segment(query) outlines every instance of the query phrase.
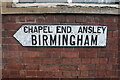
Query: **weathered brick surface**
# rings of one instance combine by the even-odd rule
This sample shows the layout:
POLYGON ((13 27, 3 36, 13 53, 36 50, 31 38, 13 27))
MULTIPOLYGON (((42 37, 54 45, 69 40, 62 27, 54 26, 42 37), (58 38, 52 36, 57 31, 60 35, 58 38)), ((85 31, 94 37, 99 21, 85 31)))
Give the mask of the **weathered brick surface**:
POLYGON ((96 15, 70 14, 72 15, 66 14, 53 14, 55 15, 49 14, 44 15, 40 14, 42 15, 3 15, 3 32, 2 36, 3 44, 3 77, 6 78, 118 78, 120 75, 119 76, 120 70, 120 62, 119 45, 120 47, 119 40, 119 30, 118 19, 119 19, 117 15, 96 15), (79 47, 32 47, 24 47, 19 44, 13 37, 13 34, 20 28, 22 24, 73 24, 94 25, 104 25, 108 26, 108 30, 107 45, 106 47, 96 47, 98 48, 91 47, 87 48, 79 47))

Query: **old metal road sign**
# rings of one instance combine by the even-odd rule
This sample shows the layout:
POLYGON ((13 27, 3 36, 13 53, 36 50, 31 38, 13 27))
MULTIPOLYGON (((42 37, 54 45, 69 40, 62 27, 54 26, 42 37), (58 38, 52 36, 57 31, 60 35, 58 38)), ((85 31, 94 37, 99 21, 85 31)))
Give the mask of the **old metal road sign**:
POLYGON ((27 25, 22 25, 20 29, 13 35, 14 38, 19 41, 22 46, 38 46, 45 47, 43 46, 60 47, 104 47, 106 46, 107 32, 107 28, 106 26, 96 25, 58 25, 60 24, 56 25, 33 25, 29 24, 27 25))

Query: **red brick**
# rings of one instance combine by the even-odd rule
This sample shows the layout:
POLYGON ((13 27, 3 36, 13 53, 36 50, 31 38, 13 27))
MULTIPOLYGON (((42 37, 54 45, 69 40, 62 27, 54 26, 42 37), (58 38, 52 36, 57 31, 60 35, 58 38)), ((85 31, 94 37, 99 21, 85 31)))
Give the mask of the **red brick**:
MULTIPOLYGON (((110 47, 118 45, 118 39, 116 38, 108 38, 107 44, 108 42, 108 48, 110 45, 110 47)), ((110 48, 110 50, 111 50, 111 49, 110 48)))
POLYGON ((10 51, 3 51, 3 54, 2 55, 6 58, 17 58, 22 57, 22 54, 18 52, 10 51))
POLYGON ((6 30, 16 30, 20 28, 21 26, 21 24, 17 24, 9 23, 5 23, 7 24, 3 24, 3 29, 6 30))
POLYGON ((37 63, 42 64, 48 64, 46 65, 51 64, 60 64, 60 59, 56 59, 52 58, 54 59, 48 58, 44 58, 46 59, 38 59, 40 60, 36 59, 36 61, 37 63))
POLYGON ((118 57, 118 52, 116 51, 117 52, 113 52, 112 54, 114 58, 118 57))
POLYGON ((117 31, 113 31, 113 37, 119 38, 118 37, 120 36, 118 35, 119 33, 118 29, 117 31))
MULTIPOLYGON (((0 36, 0 46, 1 46, 2 42, 2 38, 0 36)), ((0 47, 0 48, 1 48, 1 47, 0 47)))
POLYGON ((76 78, 80 75, 80 71, 73 71, 72 70, 71 75, 76 78))
POLYGON ((64 78, 72 78, 72 74, 71 71, 64 71, 63 73, 62 71, 63 77, 64 78))
POLYGON ((63 47, 62 51, 65 52, 75 52, 74 48, 72 47, 67 48, 69 47, 63 47))
POLYGON ((60 67, 60 71, 76 71, 77 70, 77 66, 73 65, 74 66, 70 65, 63 65, 61 66, 60 67))
POLYGON ((10 78, 20 78, 20 74, 18 70, 9 70, 9 74, 10 72, 9 77, 10 78))
POLYGON ((81 64, 81 59, 76 59, 78 58, 74 59, 63 59, 61 60, 61 64, 62 64, 72 65, 70 64, 74 65, 81 64))
MULTIPOLYGON (((21 46, 23 45, 18 45, 18 51, 33 51, 33 50, 29 50, 30 46, 29 48, 27 47, 21 46)), ((33 48, 35 48, 34 46, 33 48)), ((36 46, 36 48, 37 48, 37 47, 36 46)), ((35 51, 36 50, 34 50, 34 51, 35 51)))
POLYGON ((116 52, 110 51, 100 51, 102 52, 98 52, 97 55, 98 58, 110 58, 114 56, 113 54, 116 52))
POLYGON ((33 64, 37 64, 34 62, 34 58, 29 58, 25 57, 27 58, 23 58, 23 63, 26 64, 31 64, 29 63, 33 64))
POLYGON ((107 71, 98 71, 97 74, 97 76, 102 78, 107 76, 107 71))
POLYGON ((113 16, 102 16, 103 18, 103 22, 108 23, 114 23, 118 20, 113 16))
POLYGON ((2 72, 2 78, 8 78, 10 73, 8 70, 3 69, 2 72))
POLYGON ((116 80, 119 76, 118 72, 116 71, 107 71, 106 73, 107 75, 106 76, 110 78, 116 78, 116 80))
POLYGON ((50 71, 54 72, 59 71, 59 66, 57 65, 40 65, 39 68, 40 71, 50 71))
POLYGON ((39 53, 38 56, 40 58, 50 58, 49 52, 37 52, 39 53))
POLYGON ((61 57, 61 53, 59 52, 49 52, 46 54, 50 56, 50 58, 60 58, 61 57))
POLYGON ((20 70, 20 78, 26 77, 27 73, 26 70, 20 70))
POLYGON ((117 62, 119 65, 120 61, 120 58, 118 57, 117 62))
POLYGON ((53 15, 47 15, 45 18, 45 22, 48 23, 55 23, 55 16, 53 15))
POLYGON ((30 22, 34 23, 35 21, 35 16, 26 16, 25 20, 26 18, 26 22, 30 22))
POLYGON ((108 38, 112 38, 113 36, 113 31, 108 31, 108 38))
POLYGON ((79 55, 81 58, 92 58, 97 57, 97 53, 95 52, 80 52, 79 55))
POLYGON ((92 60, 91 58, 91 63, 94 64, 99 64, 99 58, 93 58, 92 60))
POLYGON ((88 70, 88 69, 87 65, 79 65, 78 68, 78 70, 88 70))
POLYGON ((71 79, 76 78, 80 75, 80 72, 78 71, 63 71, 62 74, 63 72, 63 77, 61 78, 68 78, 70 79, 73 78, 71 79))
POLYGON ((118 30, 118 24, 106 23, 108 24, 104 24, 108 26, 108 31, 113 31, 118 30))
POLYGON ((32 70, 28 70, 27 72, 26 70, 26 77, 31 77, 32 78, 37 76, 37 71, 32 70))
MULTIPOLYGON (((63 48, 58 47, 60 48, 56 47, 57 48, 53 47, 30 47, 26 49, 29 51, 34 51, 45 52, 49 53, 50 52, 58 52, 58 50, 60 54, 63 49, 63 48)), ((21 47, 24 48, 25 50, 25 47, 21 47)))
POLYGON ((26 21, 26 17, 24 16, 18 16, 18 22, 25 22, 26 21))
POLYGON ((88 74, 90 73, 87 71, 81 71, 81 75, 79 76, 85 77, 90 76, 88 74))
POLYGON ((25 67, 24 66, 19 64, 15 64, 11 63, 13 64, 9 64, 5 66, 5 69, 12 70, 21 70, 25 67))
POLYGON ((117 51, 119 47, 117 46, 119 45, 114 45, 112 46, 108 46, 110 50, 117 51))
POLYGON ((108 63, 108 58, 99 58, 99 63, 105 64, 103 63, 108 63))
POLYGON ((17 51, 18 49, 18 45, 5 45, 6 50, 11 51, 17 51))
POLYGON ((25 52, 23 52, 21 53, 23 57, 27 58, 28 57, 32 57, 30 58, 34 57, 38 57, 39 53, 39 52, 27 51, 25 52))
POLYGON ((92 14, 91 16, 87 15, 87 17, 86 15, 84 19, 85 21, 86 22, 89 24, 93 25, 95 22, 94 16, 92 14))
POLYGON ((89 78, 96 78, 97 76, 97 71, 95 70, 91 71, 89 71, 88 74, 89 78))
POLYGON ((101 15, 94 15, 94 23, 97 23, 94 25, 97 25, 103 22, 102 17, 101 19, 101 15))
POLYGON ((120 68, 119 66, 120 66, 119 64, 114 64, 113 66, 112 64, 112 69, 113 71, 117 71, 118 70, 119 72, 120 68))
POLYGON ((92 54, 96 53, 98 53, 96 52, 100 49, 99 48, 91 47, 87 47, 83 48, 81 47, 75 50, 79 51, 79 53, 85 52, 89 54, 90 53, 94 53, 92 54))
POLYGON ((76 22, 82 22, 80 23, 85 22, 85 17, 82 15, 76 15, 76 22))
POLYGON ((17 41, 13 38, 8 37, 6 38, 2 38, 2 42, 5 44, 19 44, 18 41, 17 41))
POLYGON ((95 65, 79 65, 78 68, 78 70, 82 70, 80 71, 85 70, 96 70, 96 69, 95 65))
POLYGON ((39 70, 39 65, 35 64, 26 64, 25 66, 24 64, 24 69, 22 70, 39 70))
POLYGON ((36 23, 45 23, 45 17, 43 16, 36 16, 36 23))
POLYGON ((61 78, 62 75, 62 72, 45 72, 45 71, 37 71, 37 78, 52 78, 53 80, 55 79, 56 80, 56 78, 61 78), (54 78, 54 79, 53 78, 54 78))
POLYGON ((112 65, 108 64, 97 64, 96 67, 97 70, 112 70, 112 65))
POLYGON ((3 24, 0 23, 0 30, 4 29, 3 28, 3 24))
POLYGON ((78 58, 79 57, 79 53, 77 52, 61 52, 61 57, 68 58, 78 58))
POLYGON ((16 23, 17 19, 17 16, 7 16, 9 15, 3 17, 3 23, 16 23))
POLYGON ((66 22, 70 23, 74 23, 75 21, 75 16, 73 15, 67 15, 66 18, 66 22))
POLYGON ((66 21, 66 17, 63 15, 55 15, 55 21, 58 23, 64 23, 66 21))
POLYGON ((2 30, 0 30, 0 39, 2 36, 2 30))
POLYGON ((113 64, 117 64, 117 62, 118 58, 109 58, 108 61, 108 63, 113 64))
POLYGON ((10 63, 15 64, 21 64, 22 62, 21 58, 19 57, 20 58, 14 57, 15 58, 12 57, 10 58, 6 58, 7 65, 8 64, 12 64, 10 63))
POLYGON ((14 35, 16 31, 3 31, 2 34, 3 37, 13 37, 13 35, 14 35))
POLYGON ((98 63, 103 64, 104 64, 108 63, 108 59, 106 58, 94 58, 96 59, 92 59, 92 64, 100 64, 98 63))
POLYGON ((90 64, 91 63, 91 59, 89 58, 82 58, 82 64, 90 64))

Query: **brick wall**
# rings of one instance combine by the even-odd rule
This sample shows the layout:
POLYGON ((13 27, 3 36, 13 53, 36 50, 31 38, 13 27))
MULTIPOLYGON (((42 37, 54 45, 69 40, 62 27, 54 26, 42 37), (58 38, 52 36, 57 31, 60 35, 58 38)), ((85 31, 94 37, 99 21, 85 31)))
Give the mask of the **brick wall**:
MULTIPOLYGON (((2 77, 2 15, 0 13, 0 80, 2 77)), ((0 6, 0 8, 1 8, 1 7, 0 6)))
POLYGON ((2 37, 3 43, 3 78, 118 78, 120 75, 118 75, 119 68, 119 64, 118 47, 118 37, 120 37, 118 34, 118 16, 116 15, 99 15, 71 14, 45 14, 43 15, 3 15, 3 33, 2 37), (74 24, 95 25, 107 25, 108 27, 107 47, 87 47, 89 48, 83 47, 33 47, 24 47, 19 44, 13 37, 13 34, 19 29, 22 24, 74 24))

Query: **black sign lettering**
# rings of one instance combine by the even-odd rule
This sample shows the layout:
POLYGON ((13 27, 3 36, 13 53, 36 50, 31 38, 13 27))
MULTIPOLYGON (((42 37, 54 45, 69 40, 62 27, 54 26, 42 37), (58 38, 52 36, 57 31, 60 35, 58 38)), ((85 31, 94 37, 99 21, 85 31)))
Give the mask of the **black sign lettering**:
POLYGON ((105 32, 106 27, 102 27, 103 31, 103 35, 105 32))
POLYGON ((33 32, 36 33, 38 32, 38 30, 36 26, 35 25, 33 32))
POLYGON ((47 39, 48 41, 48 36, 47 35, 43 35, 43 45, 48 45, 47 39))
POLYGON ((39 35, 39 45, 41 45, 41 35, 39 35))
POLYGON ((83 33, 83 32, 81 27, 79 27, 78 33, 83 33))
POLYGON ((28 33, 28 29, 27 31, 28 27, 26 25, 24 28, 24 33, 28 33))
POLYGON ((60 26, 57 26, 56 29, 56 33, 61 33, 60 28, 60 26))
POLYGON ((33 27, 31 26, 32 27, 28 28, 29 33, 33 33, 33 27))
POLYGON ((61 37, 62 36, 58 35, 58 41, 59 39, 58 43, 59 47, 61 43, 61 37))
POLYGON ((72 29, 69 25, 67 28, 67 33, 71 33, 72 29))
POLYGON ((40 33, 43 28, 42 26, 38 26, 38 33, 40 33))
POLYGON ((77 38, 77 45, 82 45, 83 41, 83 35, 78 35, 77 38))
POLYGON ((71 35, 70 38, 70 45, 75 45, 75 41, 72 39, 75 39, 75 35, 71 35))
POLYGON ((89 39, 88 35, 86 35, 85 40, 84 46, 85 45, 89 45, 89 39))
POLYGON ((92 35, 91 40, 91 45, 97 45, 98 35, 95 35, 95 38, 94 35, 92 35))
POLYGON ((62 35, 62 44, 64 45, 68 45, 68 35, 62 35))
POLYGON ((88 33, 92 33, 94 31, 92 29, 94 28, 90 26, 89 28, 88 26, 88 33))
POLYGON ((32 45, 36 45, 37 43, 37 39, 36 35, 31 35, 32 41, 32 45))
POLYGON ((50 45, 56 45, 56 35, 52 36, 51 34, 50 36, 50 45))

